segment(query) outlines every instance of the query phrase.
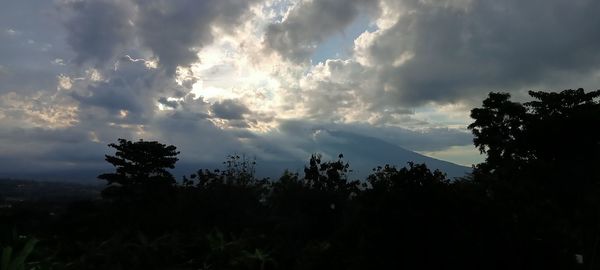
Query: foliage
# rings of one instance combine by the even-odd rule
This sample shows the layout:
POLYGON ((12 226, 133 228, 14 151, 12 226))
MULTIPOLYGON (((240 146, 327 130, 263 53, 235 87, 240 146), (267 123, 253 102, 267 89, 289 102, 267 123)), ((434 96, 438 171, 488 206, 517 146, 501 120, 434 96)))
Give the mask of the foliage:
POLYGON ((216 184, 228 184, 232 185, 245 186, 254 184, 257 180, 255 177, 255 167, 256 163, 255 159, 250 159, 243 155, 242 156, 236 155, 229 155, 223 163, 225 166, 225 170, 213 169, 215 170, 202 169, 198 170, 195 174, 191 174, 189 178, 184 176, 183 181, 183 185, 189 187, 196 185, 198 187, 205 187, 216 184))
POLYGON ((600 240, 600 175, 597 166, 600 162, 600 131, 597 127, 600 123, 600 90, 586 93, 582 88, 554 93, 529 91, 534 100, 523 104, 511 101, 508 94, 492 93, 484 100, 482 108, 473 109, 471 115, 476 121, 469 126, 475 136, 474 143, 483 152, 487 154, 487 161, 477 166, 475 174, 488 193, 493 195, 498 204, 501 204, 525 225, 530 235, 546 242, 563 242, 564 249, 571 253, 583 254, 584 261, 587 268, 592 269, 598 267, 596 262, 600 255, 598 244, 600 240))
POLYGON ((338 191, 345 193, 351 192, 353 188, 358 182, 348 182, 347 175, 350 165, 342 160, 343 156, 342 154, 339 155, 337 161, 325 162, 321 162, 322 155, 318 154, 313 154, 309 161, 309 165, 304 168, 305 177, 304 177, 306 185, 313 189, 333 192, 338 191))
POLYGON ((31 238, 27 240, 27 241, 18 254, 13 255, 13 247, 9 246, 2 248, 2 254, 0 260, 0 270, 25 270, 26 265, 26 261, 29 256, 32 252, 34 248, 38 241, 37 239, 31 238))
MULTIPOLYGON (((116 167, 116 171, 98 177, 109 182, 102 200, 78 201, 70 203, 51 201, 16 202, 0 210, 1 228, 15 227, 41 240, 32 251, 22 253, 40 269, 395 269, 597 269, 600 258, 600 181, 597 167, 600 157, 600 118, 599 91, 588 92, 578 89, 556 93, 530 92, 534 101, 522 103, 511 101, 509 94, 492 92, 480 107, 472 110, 474 143, 488 158, 476 166, 472 174, 459 179, 447 179, 443 172, 429 169, 425 164, 408 163, 403 167, 388 165, 375 168, 365 181, 349 179, 350 166, 340 154, 337 160, 325 161, 320 154, 311 155, 302 175, 287 171, 277 180, 256 178, 255 161, 243 155, 228 156, 221 169, 200 169, 177 184, 168 170, 174 167, 178 153, 175 147, 154 142, 121 140, 109 146, 118 150, 114 156, 106 156, 106 160, 116 167)), ((24 257, 13 257, 6 247, 2 266, 25 261, 24 257)))
POLYGON ((119 139, 117 144, 109 144, 109 147, 116 148, 115 156, 105 155, 106 161, 113 165, 117 170, 113 173, 106 173, 98 176, 99 179, 106 180, 109 187, 104 190, 102 196, 109 198, 126 198, 150 192, 160 192, 161 189, 167 189, 175 183, 175 179, 167 169, 173 169, 177 160, 178 151, 175 146, 162 144, 155 141, 141 141, 133 142, 123 139, 119 139))
POLYGON ((543 163, 547 165, 567 165, 566 167, 588 168, 600 158, 600 130, 594 127, 600 124, 600 104, 597 100, 600 96, 600 90, 587 93, 581 88, 576 90, 565 90, 559 93, 551 93, 530 91, 529 94, 536 100, 522 104, 510 101, 510 95, 506 93, 490 93, 489 97, 483 101, 483 107, 473 109, 470 116, 476 120, 469 126, 475 136, 474 143, 482 152, 487 154, 486 161, 481 168, 489 172, 498 169, 522 169, 526 166, 543 163))
POLYGON ((427 168, 425 164, 414 164, 413 162, 409 162, 407 167, 399 169, 388 164, 383 167, 378 167, 373 169, 374 173, 370 175, 367 179, 371 185, 373 190, 381 190, 385 191, 400 190, 414 190, 420 188, 426 188, 435 185, 447 185, 448 181, 445 174, 438 170, 432 171, 427 168))

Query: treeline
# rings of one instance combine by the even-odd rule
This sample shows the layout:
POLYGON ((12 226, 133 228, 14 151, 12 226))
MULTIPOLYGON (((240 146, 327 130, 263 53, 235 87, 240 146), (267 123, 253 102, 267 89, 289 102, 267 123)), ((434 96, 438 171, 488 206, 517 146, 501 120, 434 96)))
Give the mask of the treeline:
MULTIPOLYGON (((101 200, 74 202, 48 214, 49 203, 23 203, 0 211, 3 246, 27 254, 26 267, 40 269, 452 269, 595 269, 600 268, 600 173, 600 128, 600 91, 587 92, 579 88, 558 93, 530 92, 535 101, 521 104, 510 100, 509 94, 491 92, 481 108, 472 109, 474 144, 487 154, 486 161, 474 167, 473 173, 463 178, 450 180, 440 171, 432 171, 423 164, 408 163, 404 168, 387 165, 376 168, 363 182, 347 178, 349 167, 340 154, 339 160, 325 161, 313 154, 302 175, 286 172, 277 180, 255 178, 253 161, 240 156, 229 156, 221 170, 199 170, 177 183, 169 171, 177 162, 177 147, 156 142, 120 140, 111 146, 117 152, 105 158, 116 170, 98 177, 108 183, 101 200)), ((18 258, 15 254, 1 258, 10 264, 18 258)))

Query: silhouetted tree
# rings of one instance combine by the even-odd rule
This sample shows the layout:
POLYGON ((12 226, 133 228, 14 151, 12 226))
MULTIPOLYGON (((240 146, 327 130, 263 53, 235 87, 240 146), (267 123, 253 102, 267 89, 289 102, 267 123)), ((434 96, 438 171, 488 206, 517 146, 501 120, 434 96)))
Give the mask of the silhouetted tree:
POLYGON ((524 161, 528 160, 530 153, 525 144, 525 137, 528 120, 527 108, 519 103, 510 101, 510 95, 507 93, 490 93, 488 98, 484 100, 482 108, 476 108, 471 111, 471 117, 476 120, 468 126, 472 131, 475 136, 474 141, 475 146, 483 153, 487 154, 486 162, 479 168, 488 172, 507 167, 516 168, 524 161))
POLYGON ((199 169, 196 173, 183 177, 183 186, 182 193, 186 195, 186 201, 181 203, 191 212, 199 208, 203 209, 202 213, 197 213, 198 219, 202 219, 203 226, 212 227, 219 225, 219 228, 238 232, 250 226, 247 224, 261 220, 257 217, 262 215, 268 184, 267 179, 259 179, 255 177, 255 161, 243 155, 228 155, 223 164, 225 168, 212 170, 204 169, 199 169))
POLYGON ((348 181, 347 174, 349 171, 349 164, 343 161, 343 155, 339 154, 337 161, 322 162, 322 156, 319 154, 312 154, 308 166, 305 166, 304 171, 305 174, 304 178, 305 182, 309 187, 317 190, 330 191, 340 191, 341 193, 348 192, 348 193, 353 192, 358 183, 355 181, 348 181))
POLYGON ((512 102, 508 94, 491 93, 480 108, 472 109, 474 123, 469 126, 475 136, 475 144, 488 158, 476 167, 474 173, 460 179, 448 180, 443 172, 410 162, 404 168, 387 165, 377 168, 362 183, 348 180, 349 165, 341 155, 334 161, 324 161, 319 154, 312 155, 302 174, 286 171, 277 182, 255 178, 253 160, 237 155, 228 156, 222 169, 200 170, 185 178, 179 186, 168 171, 177 161, 177 148, 154 142, 120 140, 110 145, 117 153, 105 159, 116 168, 115 172, 98 176, 109 184, 102 195, 115 200, 91 200, 70 205, 48 201, 16 201, 11 192, 2 192, 10 204, 0 208, 0 227, 1 245, 16 247, 11 241, 21 239, 24 234, 41 240, 30 256, 38 269, 370 269, 598 269, 600 241, 600 133, 600 91, 587 93, 579 88, 558 93, 530 92, 534 101, 524 103, 512 102))
POLYGON ((475 146, 483 153, 487 154, 486 162, 482 163, 480 168, 488 172, 500 169, 509 169, 513 171, 520 169, 524 166, 542 162, 548 165, 567 167, 578 166, 590 169, 589 165, 594 164, 600 156, 600 129, 596 128, 600 121, 600 104, 597 100, 600 95, 600 90, 587 93, 582 88, 575 90, 565 90, 559 93, 551 93, 530 91, 529 95, 537 100, 522 104, 510 101, 510 95, 506 93, 490 93, 488 98, 484 100, 482 108, 476 108, 471 111, 471 117, 476 120, 469 126, 475 136, 474 141, 475 146))
POLYGON ((399 169, 393 166, 387 165, 383 167, 378 167, 374 169, 374 173, 370 175, 367 179, 373 190, 392 191, 398 191, 402 190, 407 191, 414 191, 418 189, 424 190, 439 185, 446 185, 450 182, 446 178, 445 174, 438 170, 431 171, 425 164, 414 164, 413 162, 409 162, 407 167, 399 169))
POLYGON ((600 242, 600 167, 600 128, 600 105, 598 101, 600 90, 586 93, 582 88, 554 93, 529 91, 529 94, 536 100, 522 104, 510 101, 510 95, 503 93, 491 93, 483 103, 483 108, 472 109, 471 116, 476 121, 469 126, 475 136, 474 143, 487 157, 484 163, 478 165, 475 171, 476 179, 486 186, 488 194, 515 217, 515 226, 519 226, 531 236, 539 240, 531 240, 530 244, 536 243, 565 243, 562 248, 572 255, 576 253, 583 254, 585 265, 590 269, 595 268, 600 257, 598 246, 600 242))
POLYGON ((107 181, 108 187, 102 191, 102 195, 106 198, 124 198, 130 196, 136 197, 165 192, 169 192, 175 183, 175 179, 167 169, 174 168, 179 153, 173 145, 168 146, 155 141, 144 141, 142 140, 135 142, 123 139, 118 139, 118 144, 112 143, 108 145, 116 150, 115 156, 105 155, 106 161, 113 165, 117 170, 113 173, 107 173, 99 175, 98 178, 107 181))

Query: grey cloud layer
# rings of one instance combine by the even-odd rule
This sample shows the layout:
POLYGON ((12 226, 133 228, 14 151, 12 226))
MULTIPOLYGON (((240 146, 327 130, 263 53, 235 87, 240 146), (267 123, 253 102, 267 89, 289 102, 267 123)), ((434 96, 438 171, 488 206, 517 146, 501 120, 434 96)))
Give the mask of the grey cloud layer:
POLYGON ((138 5, 139 9, 138 18, 138 33, 142 42, 160 59, 161 63, 168 71, 173 72, 178 65, 185 66, 197 61, 196 50, 201 47, 210 43, 213 39, 212 27, 217 27, 227 31, 233 26, 243 21, 248 10, 255 0, 205 0, 201 1, 189 0, 168 1, 160 0, 147 1, 139 0, 138 5))
POLYGON ((52 1, 11 1, 10 5, 3 2, 0 11, 0 95, 9 92, 30 93, 54 88, 57 75, 65 71, 65 67, 53 62, 58 58, 65 58, 70 56, 69 51, 64 44, 65 32, 59 21, 60 14, 55 10, 52 1))
POLYGON ((243 115, 250 113, 250 110, 244 105, 234 100, 229 100, 219 101, 215 103, 211 106, 211 110, 216 117, 224 119, 233 120, 243 119, 243 115))
MULTIPOLYGON (((357 40, 354 53, 362 67, 363 73, 344 84, 328 85, 328 79, 315 80, 315 84, 323 84, 323 92, 338 92, 346 96, 352 92, 357 93, 358 99, 370 102, 375 110, 387 107, 415 107, 431 102, 444 104, 466 100, 479 100, 489 91, 510 91, 538 87, 551 88, 550 83, 570 81, 572 87, 590 87, 590 82, 575 81, 576 77, 591 76, 600 70, 600 36, 597 31, 600 26, 600 18, 594 14, 600 9, 600 2, 593 0, 564 1, 560 0, 529 1, 459 0, 433 1, 408 0, 400 1, 391 0, 365 1, 326 0, 320 1, 306 1, 294 8, 286 20, 270 25, 266 35, 266 44, 285 58, 295 60, 306 60, 331 33, 344 30, 365 6, 380 10, 376 17, 388 21, 389 27, 365 33, 357 40)), ((357 70, 355 66, 347 64, 342 67, 357 70)))
POLYGON ((236 0, 193 1, 189 0, 166 1, 160 0, 141 1, 129 0, 66 1, 59 7, 68 14, 64 23, 67 31, 67 42, 76 54, 75 63, 83 67, 93 66, 101 76, 100 80, 76 82, 69 95, 78 102, 81 110, 80 115, 88 120, 105 117, 108 123, 146 125, 151 122, 159 103, 168 108, 178 109, 180 102, 166 99, 170 97, 183 98, 191 91, 191 83, 180 85, 175 83, 175 71, 178 66, 185 67, 198 60, 197 53, 202 47, 212 42, 215 29, 226 32, 242 22, 254 1, 236 0), (159 62, 158 68, 148 68, 146 60, 136 58, 141 57, 146 59, 157 58, 159 62))
MULTIPOLYGON (((44 171, 50 176, 55 173, 71 170, 69 166, 86 167, 85 162, 91 161, 90 168, 103 168, 102 154, 107 150, 105 144, 119 138, 158 140, 179 145, 184 144, 204 147, 203 154, 211 156, 230 149, 208 141, 194 142, 197 134, 217 137, 226 145, 237 146, 235 137, 220 129, 208 120, 210 105, 201 99, 178 102, 168 101, 166 97, 185 97, 190 91, 189 84, 179 85, 174 82, 176 66, 186 66, 198 60, 195 52, 212 41, 215 29, 226 32, 245 19, 245 14, 254 1, 237 0, 225 1, 145 1, 91 0, 87 1, 19 1, 0 12, 0 104, 7 103, 9 107, 0 108, 0 123, 1 159, 12 156, 12 162, 0 163, 0 176, 14 176, 31 162, 39 165, 31 171, 44 171), (67 106, 74 106, 76 117, 72 123, 60 123, 63 119, 55 119, 67 106), (146 62, 132 59, 128 54, 148 59, 152 57, 160 59, 159 68, 149 68, 146 62), (178 112, 158 114, 156 108, 158 102, 180 108, 178 112), (57 75, 65 73, 70 86, 64 89, 57 87, 57 75), (49 115, 36 116, 32 128, 31 117, 45 112, 49 115), (11 13, 26 13, 28 16, 12 16, 11 13), (52 126, 48 121, 60 121, 52 126), (62 20, 58 14, 64 15, 66 19, 62 20), (23 49, 24 45, 32 47, 23 49)), ((237 106, 220 111, 223 115, 234 113, 237 106)))
POLYGON ((134 38, 132 34, 134 28, 129 22, 133 16, 133 6, 126 1, 110 0, 99 0, 95 1, 82 1, 70 2, 68 5, 70 9, 70 17, 65 24, 68 34, 67 42, 77 54, 75 61, 79 65, 85 62, 90 62, 94 64, 101 65, 109 61, 114 61, 115 56, 123 53, 129 44, 134 38))
POLYGON ((135 52, 142 55, 147 51, 153 56, 160 60, 160 66, 170 74, 174 73, 177 66, 186 66, 198 60, 197 55, 198 49, 212 42, 214 27, 226 31, 233 26, 243 21, 249 8, 255 1, 241 0, 205 0, 201 1, 185 0, 166 1, 162 0, 145 0, 141 1, 131 0, 122 1, 116 0, 92 0, 84 1, 67 2, 67 8, 70 12, 70 18, 64 23, 69 33, 68 40, 69 44, 77 53, 76 62, 81 63, 89 61, 95 64, 102 64, 131 52, 135 52))
POLYGON ((376 4, 376 0, 321 0, 319 1, 302 1, 290 11, 282 22, 269 25, 266 31, 265 40, 268 46, 280 54, 285 58, 295 61, 306 61, 316 49, 319 43, 323 42, 328 36, 343 31, 358 15, 361 11, 366 12, 371 5, 376 4))
POLYGON ((530 87, 553 87, 548 83, 588 87, 600 78, 580 81, 600 71, 600 17, 595 13, 600 10, 600 2, 593 0, 534 0, 530 1, 456 0, 315 0, 298 2, 281 22, 274 22, 264 28, 264 47, 252 52, 274 52, 285 58, 280 78, 291 78, 292 83, 281 82, 286 103, 282 107, 300 111, 302 120, 277 120, 277 112, 259 113, 241 98, 209 102, 203 98, 194 99, 189 95, 191 83, 175 84, 176 68, 200 61, 196 52, 212 43, 218 33, 232 33, 252 15, 250 8, 260 1, 232 0, 119 0, 57 1, 58 9, 47 0, 33 1, 13 1, 8 9, 0 9, 0 106, 0 111, 0 172, 22 170, 32 161, 47 170, 79 165, 102 168, 106 144, 120 137, 154 139, 179 146, 187 160, 215 160, 233 152, 256 153, 266 159, 304 159, 314 148, 313 136, 322 136, 322 144, 335 143, 335 131, 370 136, 418 151, 435 151, 470 143, 470 135, 463 130, 439 127, 412 117, 419 106, 479 100, 492 90, 521 90, 530 87), (330 36, 343 31, 363 14, 389 22, 386 26, 363 34, 355 43, 354 53, 350 59, 331 59, 315 66, 310 65, 310 57, 330 36), (262 121, 279 124, 278 129, 266 133, 255 133, 247 129, 262 121), (56 79, 59 74, 68 74, 72 88, 57 90, 56 79), (159 59, 159 67, 153 68, 131 58, 159 59), (68 108, 76 108, 76 121, 71 123, 70 115, 57 117, 68 108), (420 131, 397 127, 408 123, 421 126, 420 131), (287 74, 287 70, 302 70, 298 76, 287 74), (99 73, 99 78, 91 78, 86 71, 99 73), (159 103, 168 110, 156 110, 159 103))
POLYGON ((406 104, 417 104, 428 101, 449 102, 456 101, 471 95, 494 90, 508 89, 518 89, 538 84, 555 73, 563 72, 567 74, 588 73, 600 68, 600 37, 597 33, 600 22, 594 11, 600 10, 600 2, 591 0, 563 1, 504 1, 478 0, 470 3, 464 10, 420 3, 416 1, 405 1, 404 9, 409 9, 411 13, 403 17, 392 27, 384 31, 367 49, 374 63, 388 67, 380 74, 382 87, 388 86, 395 95, 394 101, 406 104), (411 52, 415 56, 399 67, 393 67, 393 61, 404 52, 411 52))

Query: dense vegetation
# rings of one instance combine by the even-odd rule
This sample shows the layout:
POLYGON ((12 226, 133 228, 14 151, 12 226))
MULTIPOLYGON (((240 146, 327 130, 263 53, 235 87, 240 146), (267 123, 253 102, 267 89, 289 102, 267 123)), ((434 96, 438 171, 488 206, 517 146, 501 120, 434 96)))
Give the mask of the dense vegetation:
POLYGON ((106 160, 115 166, 115 171, 98 176, 108 184, 102 193, 102 199, 55 204, 48 202, 22 202, 0 209, 0 240, 4 248, 0 269, 16 269, 20 266, 35 269, 450 269, 596 269, 600 267, 600 192, 599 188, 600 128, 600 91, 589 92, 579 89, 557 93, 529 92, 534 101, 523 104, 511 101, 507 93, 491 93, 480 108, 472 109, 474 144, 487 155, 486 161, 474 167, 473 173, 461 179, 448 180, 442 172, 429 170, 425 165, 410 163, 401 168, 388 165, 376 168, 365 181, 352 181, 345 176, 350 167, 340 154, 339 160, 323 161, 317 153, 311 157, 302 175, 286 172, 277 180, 255 178, 253 161, 239 156, 229 156, 222 170, 200 170, 177 182, 167 169, 174 167, 177 161, 177 148, 156 142, 120 140, 109 146, 116 150, 115 155, 107 155, 106 160))

